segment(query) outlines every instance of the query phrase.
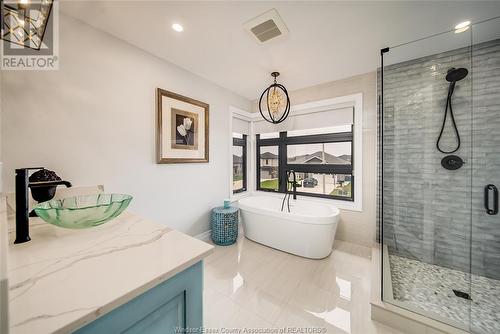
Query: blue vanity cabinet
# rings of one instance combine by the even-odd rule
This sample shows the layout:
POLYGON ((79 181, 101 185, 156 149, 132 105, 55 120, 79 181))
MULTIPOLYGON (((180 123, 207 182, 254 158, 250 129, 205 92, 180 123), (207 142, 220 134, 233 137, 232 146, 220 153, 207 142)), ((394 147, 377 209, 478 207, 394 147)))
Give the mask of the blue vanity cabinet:
POLYGON ((104 315, 93 322, 81 328, 73 333, 80 334, 113 334, 117 333, 136 334, 140 333, 149 334, 159 334, 176 333, 176 328, 200 328, 202 324, 202 311, 203 265, 201 261, 166 281, 140 295, 134 299, 104 315))

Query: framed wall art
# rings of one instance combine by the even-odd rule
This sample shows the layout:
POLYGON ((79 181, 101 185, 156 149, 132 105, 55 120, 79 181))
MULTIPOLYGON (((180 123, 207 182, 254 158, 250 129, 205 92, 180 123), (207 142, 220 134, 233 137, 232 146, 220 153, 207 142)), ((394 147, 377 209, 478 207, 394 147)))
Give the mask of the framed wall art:
POLYGON ((161 164, 168 163, 186 163, 209 162, 209 105, 203 102, 171 92, 157 88, 156 93, 157 135, 157 163, 161 164))

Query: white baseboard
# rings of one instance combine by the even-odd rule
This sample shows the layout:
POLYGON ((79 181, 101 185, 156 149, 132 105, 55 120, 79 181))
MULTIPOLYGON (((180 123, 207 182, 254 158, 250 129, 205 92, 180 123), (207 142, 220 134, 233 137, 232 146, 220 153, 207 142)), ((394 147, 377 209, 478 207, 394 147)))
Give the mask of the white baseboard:
POLYGON ((200 240, 205 241, 205 242, 210 241, 211 230, 209 230, 207 231, 202 233, 195 236, 194 237, 200 240))

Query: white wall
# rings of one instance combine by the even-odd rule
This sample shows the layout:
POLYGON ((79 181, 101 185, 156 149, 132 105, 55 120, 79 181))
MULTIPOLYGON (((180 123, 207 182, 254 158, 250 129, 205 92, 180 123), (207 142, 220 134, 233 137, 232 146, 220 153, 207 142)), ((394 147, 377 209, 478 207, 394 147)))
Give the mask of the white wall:
MULTIPOLYGON (((372 72, 362 75, 360 75, 345 79, 326 83, 302 89, 289 92, 290 100, 293 105, 360 93, 363 95, 363 187, 362 212, 340 209, 341 213, 340 223, 337 231, 336 238, 342 240, 370 247, 375 243, 376 223, 376 144, 377 140, 376 135, 377 128, 376 109, 376 73, 372 72)), ((257 105, 254 100, 253 106, 253 110, 257 111, 257 105)))
MULTIPOLYGON (((6 215, 6 205, 5 198, 2 193, 2 182, 0 177, 0 333, 8 333, 9 329, 8 302, 8 297, 9 287, 7 275, 7 251, 8 237, 6 215)), ((1 133, 2 107, 3 100, 2 99, 2 71, 0 71, 0 147, 2 142, 1 133)), ((2 156, 0 151, 0 176, 2 169, 2 156)))
POLYGON ((3 106, 3 97, 2 99, 3 91, 2 85, 3 81, 3 71, 0 70, 0 193, 4 192, 3 186, 2 177, 1 177, 3 169, 3 160, 2 151, 1 149, 3 141, 2 134, 2 124, 3 112, 2 114, 3 106))
POLYGON ((60 22, 60 71, 38 72, 5 72, 3 76, 3 98, 2 146, 4 166, 3 179, 7 191, 14 190, 14 168, 41 165, 53 170, 76 185, 104 184, 107 191, 128 193, 134 196, 131 208, 134 212, 195 236, 209 229, 209 209, 220 204, 227 195, 229 166, 227 162, 230 157, 227 148, 229 125, 228 111, 230 104, 249 111, 250 102, 191 73, 61 13, 60 22), (157 86, 210 104, 210 164, 197 164, 159 165, 155 163, 155 112, 154 95, 157 86))

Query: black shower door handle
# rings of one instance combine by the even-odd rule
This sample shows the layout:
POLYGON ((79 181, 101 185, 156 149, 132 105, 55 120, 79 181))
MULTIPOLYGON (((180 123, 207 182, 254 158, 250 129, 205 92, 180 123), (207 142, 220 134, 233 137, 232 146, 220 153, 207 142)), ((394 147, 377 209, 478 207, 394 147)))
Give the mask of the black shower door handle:
POLYGON ((484 201, 485 207, 487 214, 491 215, 495 215, 498 214, 499 206, 499 200, 498 189, 495 185, 491 184, 490 184, 485 187, 484 194, 484 201), (493 192, 493 209, 490 208, 490 193, 493 192))

